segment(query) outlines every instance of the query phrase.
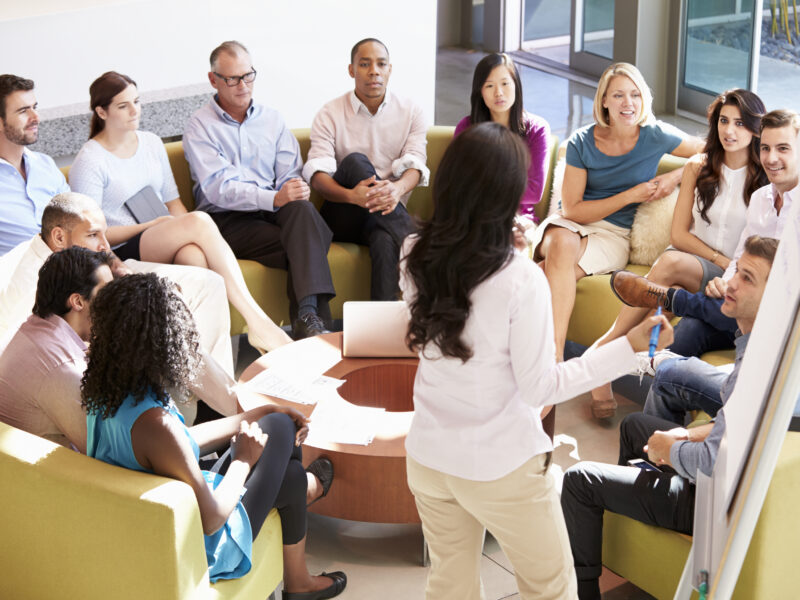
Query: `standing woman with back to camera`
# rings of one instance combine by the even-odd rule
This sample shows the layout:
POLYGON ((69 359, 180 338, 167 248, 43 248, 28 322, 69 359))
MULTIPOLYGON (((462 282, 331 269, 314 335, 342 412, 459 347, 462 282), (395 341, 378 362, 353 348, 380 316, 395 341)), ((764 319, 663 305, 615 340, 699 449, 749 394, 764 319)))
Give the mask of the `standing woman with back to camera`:
POLYGON ((407 238, 402 251, 400 286, 411 313, 407 342, 420 356, 414 387, 415 414, 406 440, 408 481, 420 515, 432 562, 425 596, 430 600, 476 600, 481 597, 480 560, 485 528, 490 531, 512 563, 521 598, 576 598, 577 584, 565 525, 554 483, 548 472, 553 444, 541 428, 540 407, 565 400, 628 371, 634 363, 634 351, 647 349, 651 327, 661 322, 660 347, 671 341, 671 328, 664 317, 652 317, 590 356, 556 364, 550 291, 542 270, 512 247, 512 224, 526 185, 529 155, 521 138, 499 123, 481 123, 467 130, 449 145, 438 169, 433 189, 434 214, 417 235, 407 238))

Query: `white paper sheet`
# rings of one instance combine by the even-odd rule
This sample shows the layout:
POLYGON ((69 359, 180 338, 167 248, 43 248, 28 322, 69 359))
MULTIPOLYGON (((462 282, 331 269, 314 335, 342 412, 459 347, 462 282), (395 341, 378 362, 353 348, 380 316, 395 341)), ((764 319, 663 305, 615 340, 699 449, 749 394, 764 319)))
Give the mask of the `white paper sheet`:
POLYGON ((336 394, 331 394, 319 402, 310 417, 309 434, 305 443, 316 447, 322 443, 331 443, 367 445, 372 442, 378 427, 378 420, 386 409, 380 408, 356 406, 342 399, 336 394))
POLYGON ((326 397, 344 383, 345 381, 321 375, 310 379, 300 376, 295 372, 287 372, 274 368, 270 368, 263 371, 239 387, 248 391, 268 395, 298 403, 312 405, 326 397))

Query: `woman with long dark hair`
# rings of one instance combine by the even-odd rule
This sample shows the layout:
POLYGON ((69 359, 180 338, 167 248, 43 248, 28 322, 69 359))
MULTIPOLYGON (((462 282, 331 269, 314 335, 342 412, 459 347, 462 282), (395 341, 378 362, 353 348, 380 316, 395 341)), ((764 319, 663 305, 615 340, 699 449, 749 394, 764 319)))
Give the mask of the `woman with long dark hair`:
POLYGON ((400 286, 411 313, 407 342, 420 356, 414 387, 415 414, 406 440, 408 483, 415 498, 432 562, 425 596, 431 600, 477 600, 481 595, 479 568, 484 529, 489 529, 511 561, 522 599, 576 597, 576 579, 564 522, 552 478, 547 473, 553 444, 544 432, 539 415, 542 406, 561 402, 621 373, 634 364, 634 351, 647 348, 650 330, 657 322, 662 324, 659 346, 671 340, 671 329, 664 317, 652 317, 593 355, 556 364, 550 290, 541 269, 512 247, 512 224, 526 185, 529 155, 521 138, 500 124, 488 122, 471 127, 450 144, 437 171, 433 189, 434 214, 417 235, 408 237, 402 250, 400 286))
MULTIPOLYGON (((181 399, 200 365, 198 334, 188 309, 168 281, 150 273, 125 276, 108 284, 98 292, 91 306, 92 323, 87 366, 82 382, 82 403, 87 413, 87 454, 105 462, 134 470, 150 472, 187 483, 196 495, 203 528, 210 580, 238 578, 250 571, 252 543, 272 507, 280 512, 283 538, 284 600, 320 600, 338 595, 347 583, 343 572, 310 576, 305 563, 306 511, 308 476, 302 467, 301 444, 307 433, 307 419, 296 410, 272 406, 259 407, 246 413, 186 428, 171 398, 181 399), (199 456, 223 450, 228 443, 231 449, 218 474, 200 470, 199 456)), ((327 491, 333 474, 312 482, 327 491)))
POLYGON ((523 95, 522 84, 516 66, 510 57, 504 53, 493 53, 484 57, 475 67, 470 98, 471 109, 470 114, 462 119, 456 126, 454 134, 456 137, 472 125, 489 121, 500 123, 522 138, 530 152, 531 158, 527 179, 527 184, 520 203, 519 214, 533 222, 539 223, 534 214, 534 207, 541 200, 546 173, 547 147, 550 132, 549 125, 543 118, 528 112, 523 107, 523 95))
MULTIPOLYGON (((645 277, 655 283, 670 287, 677 286, 692 292, 702 291, 713 278, 722 276, 733 255, 742 230, 746 223, 746 214, 751 194, 769 182, 759 159, 760 121, 766 110, 760 98, 752 92, 742 89, 733 89, 720 94, 708 107, 707 114, 709 129, 703 153, 691 157, 684 170, 679 194, 674 213, 671 232, 671 247, 659 257, 645 277)), ((594 345, 599 346, 623 335, 648 314, 649 309, 624 305, 612 327, 594 345)), ((615 403, 610 383, 592 391, 593 403, 615 403)), ((613 274, 611 279, 627 277, 627 271, 613 274)))
POLYGON ((90 138, 80 150, 70 170, 69 181, 72 190, 88 195, 100 205, 108 223, 107 238, 115 253, 123 260, 130 258, 160 263, 188 265, 209 268, 224 277, 229 302, 242 314, 247 323, 249 342, 263 352, 291 342, 291 338, 269 318, 250 294, 234 254, 209 216, 201 211, 188 212, 181 201, 164 146, 158 136, 138 129, 141 110, 136 83, 128 76, 112 71, 103 74, 90 85, 90 104, 92 111, 90 138), (170 214, 139 224, 124 203, 147 186, 165 206, 170 214))

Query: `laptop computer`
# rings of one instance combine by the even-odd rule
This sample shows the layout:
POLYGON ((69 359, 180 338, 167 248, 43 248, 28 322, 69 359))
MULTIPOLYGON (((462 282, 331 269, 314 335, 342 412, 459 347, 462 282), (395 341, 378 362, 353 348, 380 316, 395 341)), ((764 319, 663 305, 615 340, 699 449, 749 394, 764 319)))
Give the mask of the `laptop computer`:
POLYGON ((125 205, 131 213, 136 221, 141 224, 155 219, 161 216, 169 215, 169 211, 153 189, 149 186, 146 186, 126 201, 125 205))
POLYGON ((406 303, 402 301, 348 301, 343 304, 343 332, 342 353, 343 357, 416 357, 416 353, 409 350, 405 343, 409 320, 409 312, 406 303))

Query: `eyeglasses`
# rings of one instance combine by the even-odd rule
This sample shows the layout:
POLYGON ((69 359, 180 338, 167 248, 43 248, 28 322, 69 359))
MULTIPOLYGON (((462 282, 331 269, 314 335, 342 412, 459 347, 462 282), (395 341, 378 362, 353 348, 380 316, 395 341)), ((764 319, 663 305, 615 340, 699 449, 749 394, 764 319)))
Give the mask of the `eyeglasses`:
POLYGON ((220 74, 216 72, 213 72, 215 76, 225 81, 226 85, 229 87, 234 87, 238 86, 240 82, 244 81, 246 84, 250 84, 255 80, 257 72, 254 68, 253 70, 240 76, 233 76, 227 77, 220 74))

